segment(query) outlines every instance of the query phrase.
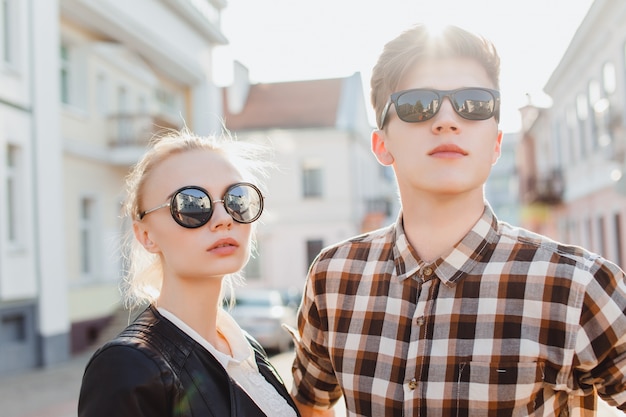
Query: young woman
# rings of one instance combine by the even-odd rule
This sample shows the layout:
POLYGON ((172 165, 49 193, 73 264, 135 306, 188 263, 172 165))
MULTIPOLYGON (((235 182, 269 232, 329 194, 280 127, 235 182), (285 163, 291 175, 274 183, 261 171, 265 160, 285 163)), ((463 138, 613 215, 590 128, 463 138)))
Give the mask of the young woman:
POLYGON ((262 214, 264 199, 257 185, 258 176, 264 172, 251 145, 235 141, 226 136, 202 138, 183 130, 158 139, 128 176, 125 212, 133 221, 133 245, 125 291, 126 300, 131 306, 149 305, 121 334, 98 350, 87 364, 81 388, 78 409, 78 417, 203 416, 298 416, 297 411, 282 381, 257 342, 244 333, 222 307, 222 285, 245 266, 251 252, 253 224, 262 214))

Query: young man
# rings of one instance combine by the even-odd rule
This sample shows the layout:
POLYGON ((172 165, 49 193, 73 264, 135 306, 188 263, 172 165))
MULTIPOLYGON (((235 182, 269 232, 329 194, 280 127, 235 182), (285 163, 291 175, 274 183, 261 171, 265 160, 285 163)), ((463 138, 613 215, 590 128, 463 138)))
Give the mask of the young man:
POLYGON ((299 336, 293 368, 294 382, 292 393, 303 416, 333 416, 330 407, 344 395, 348 416, 594 416, 598 395, 622 409, 626 409, 626 290, 623 270, 599 256, 499 222, 484 198, 483 188, 492 167, 500 155, 502 132, 498 130, 500 98, 498 90, 499 58, 493 45, 483 38, 452 26, 433 36, 422 26, 415 26, 387 44, 374 69, 371 84, 378 125, 372 136, 372 150, 381 164, 394 167, 403 208, 395 225, 327 247, 311 266, 299 315, 299 336))

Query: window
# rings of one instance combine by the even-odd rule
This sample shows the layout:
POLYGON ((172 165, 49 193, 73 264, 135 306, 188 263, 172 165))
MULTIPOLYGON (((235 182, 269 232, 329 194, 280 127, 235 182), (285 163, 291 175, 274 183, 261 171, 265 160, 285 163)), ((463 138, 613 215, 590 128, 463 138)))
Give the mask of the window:
POLYGON ((15 41, 14 36, 14 27, 13 23, 15 20, 12 15, 12 0, 0 0, 0 56, 3 62, 10 64, 15 62, 14 50, 13 46, 15 41))
MULTIPOLYGON (((626 77, 626 41, 624 44, 624 54, 623 56, 624 62, 622 66, 622 67, 624 70, 624 72, 620 78, 626 77)), ((626 97, 624 97, 623 100, 626 101, 626 97)))
POLYGON ((554 162, 557 168, 562 167, 564 162, 563 153, 564 146, 561 135, 561 130, 562 128, 560 120, 554 120, 552 127, 552 135, 554 139, 552 140, 554 153, 554 162))
POLYGON ((611 62, 606 62, 603 67, 603 84, 604 92, 608 95, 613 94, 616 90, 616 82, 617 84, 615 65, 611 62))
POLYGON ((589 109, 587 97, 583 94, 579 94, 577 98, 576 109, 577 112, 578 128, 580 136, 581 153, 578 155, 584 156, 588 149, 586 145, 586 122, 588 118, 589 113, 589 109))
POLYGON ((129 112, 129 91, 125 86, 121 85, 117 87, 117 109, 118 131, 118 143, 123 144, 129 144, 133 142, 133 132, 132 117, 129 112))
POLYGON ((584 221, 585 233, 585 240, 582 246, 588 247, 593 249, 593 227, 592 222, 593 222, 592 218, 588 218, 584 221))
POLYGON ((97 76, 97 101, 98 111, 101 116, 107 116, 109 113, 109 102, 108 98, 109 90, 109 85, 107 77, 105 74, 102 73, 97 76))
POLYGON ((570 218, 567 225, 568 227, 567 235, 568 237, 566 241, 566 243, 571 244, 577 244, 581 241, 580 237, 580 233, 579 224, 577 220, 572 218, 570 218))
POLYGON ((175 117, 179 117, 182 112, 182 107, 180 103, 182 102, 176 94, 170 91, 166 90, 160 88, 156 90, 155 95, 157 106, 158 104, 159 113, 175 117))
POLYGON ((617 212, 614 216, 615 245, 616 258, 615 261, 619 266, 624 267, 623 258, 622 254, 623 246, 621 220, 621 214, 617 212))
POLYGON ((577 114, 579 121, 583 121, 587 120, 588 114, 588 101, 585 95, 580 93, 577 97, 577 114))
POLYGON ((318 163, 314 163, 308 162, 303 165, 302 170, 302 176, 303 198, 315 198, 322 197, 323 192, 322 181, 322 171, 321 167, 318 163))
POLYGON ((604 218, 601 214, 600 216, 597 220, 597 239, 596 252, 601 254, 605 254, 605 234, 606 236, 605 227, 605 222, 604 218))
POLYGON ((140 94, 137 98, 137 113, 140 115, 147 115, 148 113, 148 108, 147 99, 145 95, 144 94, 140 94))
POLYGON ((7 223, 6 232, 6 237, 9 243, 14 244, 19 243, 19 238, 20 220, 19 215, 20 211, 18 205, 20 197, 24 200, 25 196, 19 194, 20 186, 18 185, 21 155, 20 149, 17 146, 9 144, 6 150, 6 200, 7 223))
POLYGON ((65 104, 71 104, 71 91, 70 87, 71 81, 71 76, 70 61, 69 57, 70 53, 67 45, 61 43, 60 52, 60 94, 61 102, 65 104))
POLYGON ((0 321, 0 343, 23 343, 26 339, 26 318, 23 314, 13 313, 2 317, 0 321))
POLYGON ((87 83, 91 80, 88 71, 87 50, 62 40, 59 49, 59 94, 61 103, 67 106, 66 109, 71 111, 78 110, 82 112, 96 111, 89 108, 91 104, 88 100, 90 98, 89 94, 94 88, 87 83))
POLYGON ((601 91, 600 84, 597 80, 594 80, 590 81, 588 86, 589 92, 589 101, 592 107, 596 102, 600 100, 601 96, 601 91))
POLYGON ((579 135, 576 135, 576 127, 577 123, 576 112, 575 107, 571 106, 566 110, 565 119, 566 117, 567 135, 570 139, 569 146, 569 157, 571 162, 575 162, 579 160, 579 156, 581 155, 581 151, 579 135))
POLYGON ((319 239, 314 239, 312 240, 307 240, 306 245, 307 257, 307 261, 306 270, 308 270, 310 265, 311 265, 317 256, 323 248, 323 240, 319 239))
POLYGON ((588 85, 588 90, 589 104, 591 112, 592 117, 588 118, 591 126, 592 144, 592 149, 597 149, 598 145, 599 130, 598 125, 598 120, 599 116, 596 111, 596 104, 600 103, 601 97, 601 88, 600 83, 596 80, 591 80, 588 85))
POLYGON ((96 271, 95 264, 96 249, 95 206, 95 199, 88 197, 83 197, 80 202, 80 220, 79 224, 80 242, 80 272, 85 276, 90 276, 96 271))

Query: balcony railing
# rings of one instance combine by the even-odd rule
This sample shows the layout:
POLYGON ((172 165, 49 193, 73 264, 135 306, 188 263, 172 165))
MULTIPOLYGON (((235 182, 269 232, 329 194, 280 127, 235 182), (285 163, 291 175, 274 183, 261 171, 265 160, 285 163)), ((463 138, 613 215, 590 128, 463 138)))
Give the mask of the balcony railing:
POLYGON ((541 203, 553 205, 561 203, 565 190, 565 184, 562 171, 559 169, 553 169, 546 174, 539 176, 533 175, 529 176, 525 179, 522 194, 522 200, 526 203, 541 203))
POLYGON ((152 137, 156 134, 166 129, 179 129, 179 126, 161 116, 144 114, 120 114, 109 116, 107 126, 107 137, 110 148, 129 147, 142 147, 146 146, 152 137))

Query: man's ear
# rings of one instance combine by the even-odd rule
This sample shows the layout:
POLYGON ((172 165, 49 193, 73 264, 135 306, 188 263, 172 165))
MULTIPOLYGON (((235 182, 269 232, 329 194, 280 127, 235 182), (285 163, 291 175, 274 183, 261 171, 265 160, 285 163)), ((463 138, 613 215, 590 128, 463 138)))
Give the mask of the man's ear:
POLYGON ((494 150, 494 154, 492 160, 492 165, 495 165, 501 155, 501 148, 503 136, 503 132, 499 129, 494 150))
POLYGON ((143 223, 134 220, 133 225, 133 231, 136 239, 148 252, 155 253, 159 252, 159 248, 157 244, 150 238, 150 235, 148 230, 143 223))
POLYGON ((372 151, 375 155, 380 164, 387 166, 392 165, 394 161, 394 156, 387 150, 386 143, 386 139, 387 141, 385 130, 377 129, 372 132, 371 141, 371 147, 372 151))

